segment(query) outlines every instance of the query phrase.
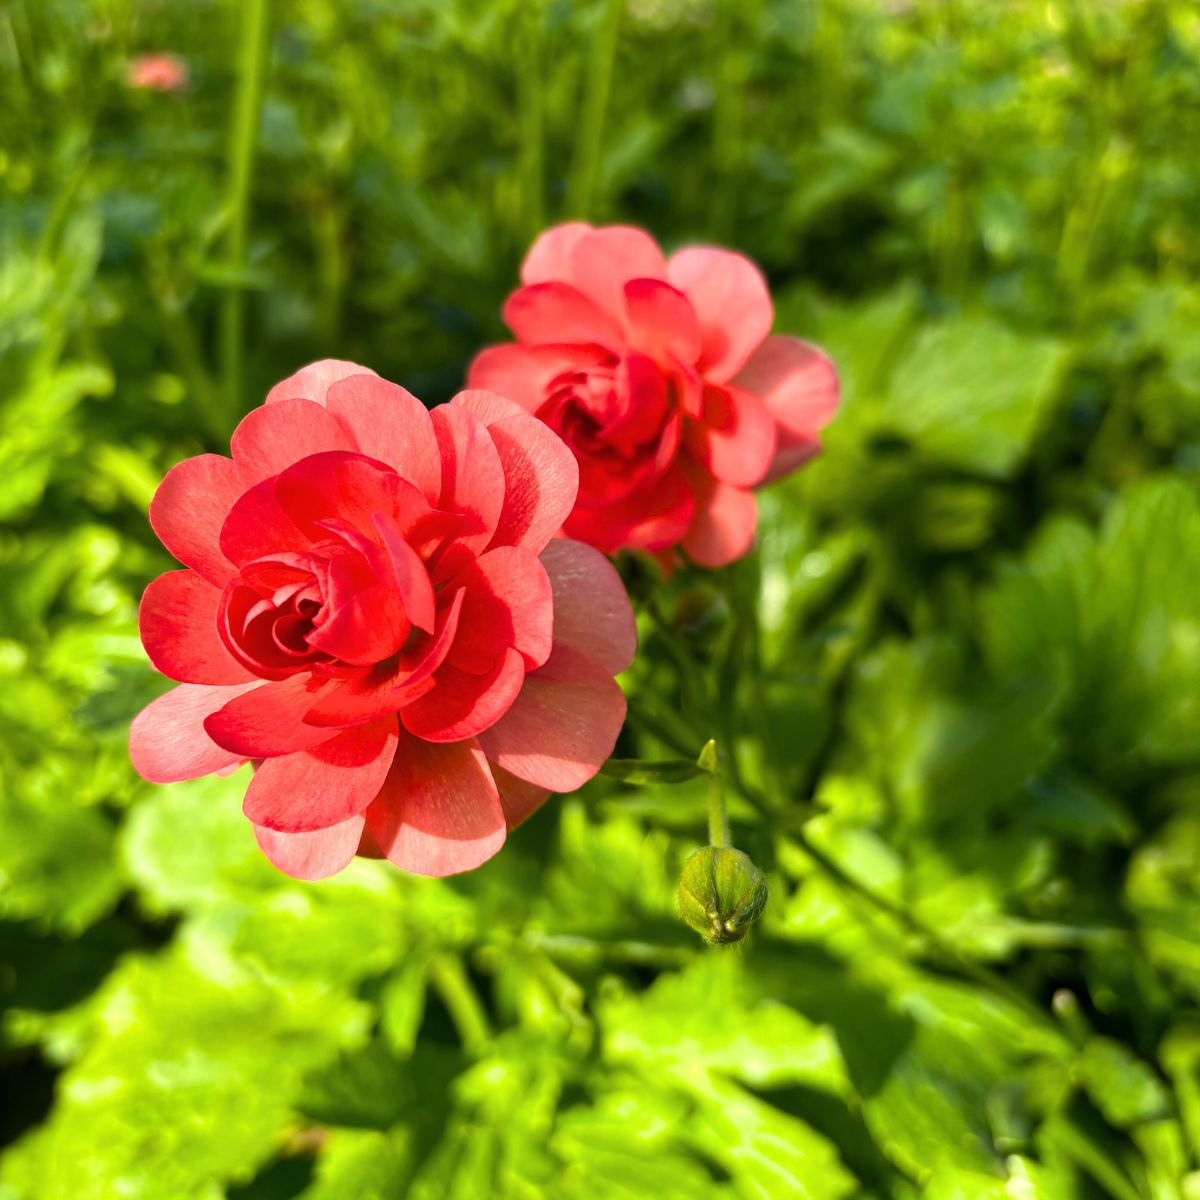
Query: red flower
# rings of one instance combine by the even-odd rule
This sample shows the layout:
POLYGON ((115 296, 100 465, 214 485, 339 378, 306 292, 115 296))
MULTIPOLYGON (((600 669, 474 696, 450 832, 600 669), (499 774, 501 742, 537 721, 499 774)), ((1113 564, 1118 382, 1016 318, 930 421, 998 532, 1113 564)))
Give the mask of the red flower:
POLYGON ((149 705, 133 722, 130 743, 134 765, 151 782, 171 782, 257 763, 243 806, 265 853, 281 870, 303 879, 336 873, 357 853, 381 855, 409 871, 440 876, 476 867, 496 853, 512 829, 554 792, 570 792, 592 777, 611 752, 625 715, 625 701, 612 676, 627 667, 636 645, 629 599, 611 565, 591 547, 553 537, 576 499, 576 463, 557 436, 510 401, 483 391, 465 392, 431 412, 405 390, 353 364, 325 360, 280 383, 232 434, 232 459, 208 454, 179 463, 166 476, 151 505, 150 520, 166 547, 190 569, 165 573, 148 586, 140 608, 141 637, 154 666, 181 684, 149 705))
POLYGON ((691 559, 704 566, 721 566, 745 554, 753 539, 758 510, 750 488, 795 468, 819 450, 818 433, 837 409, 838 383, 832 363, 819 349, 792 337, 769 336, 774 310, 764 279, 752 261, 732 252, 708 247, 687 247, 666 260, 652 237, 639 229, 570 223, 551 229, 537 238, 522 266, 522 286, 507 299, 503 316, 518 342, 487 348, 471 363, 469 384, 511 397, 561 435, 580 462, 580 494, 564 531, 609 553, 624 546, 662 552, 680 543, 691 559))
POLYGON ((128 62, 126 70, 126 83, 130 88, 169 92, 179 90, 188 84, 189 74, 186 62, 177 55, 161 52, 141 55, 128 62))

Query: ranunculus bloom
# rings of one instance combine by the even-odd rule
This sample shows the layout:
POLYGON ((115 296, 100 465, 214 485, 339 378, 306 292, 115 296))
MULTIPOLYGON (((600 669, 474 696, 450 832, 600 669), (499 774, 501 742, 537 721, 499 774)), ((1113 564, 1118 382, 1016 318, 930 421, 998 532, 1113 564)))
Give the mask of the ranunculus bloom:
POLYGON ((126 81, 130 88, 169 92, 181 89, 188 83, 189 74, 186 62, 178 56, 170 53, 152 53, 136 57, 127 64, 126 81))
POLYGON ((553 538, 575 501, 578 468, 560 438, 509 400, 472 390, 430 412, 407 391, 354 364, 326 361, 309 366, 276 387, 232 434, 232 459, 205 454, 172 467, 153 500, 149 518, 164 544, 188 569, 165 573, 147 587, 140 609, 141 638, 155 667, 181 684, 150 704, 134 721, 129 745, 137 770, 151 782, 173 782, 256 762, 244 805, 264 852, 284 872, 311 880, 339 871, 357 853, 382 856, 409 871, 439 876, 476 867, 498 851, 507 834, 553 792, 569 792, 592 777, 613 749, 626 709, 614 676, 628 665, 636 648, 633 616, 620 579, 601 554, 580 542, 553 538))
POLYGON ((508 396, 560 434, 580 463, 579 497, 564 532, 609 553, 626 546, 661 552, 680 544, 692 560, 704 566, 723 566, 744 554, 753 540, 757 513, 752 487, 792 470, 819 450, 818 433, 837 409, 838 383, 832 363, 820 350, 796 338, 770 335, 774 311, 765 281, 754 263, 739 254, 711 247, 688 247, 666 259, 653 239, 639 229, 570 223, 548 230, 536 240, 522 264, 522 286, 507 299, 503 316, 518 342, 487 348, 470 365, 469 384, 508 396))

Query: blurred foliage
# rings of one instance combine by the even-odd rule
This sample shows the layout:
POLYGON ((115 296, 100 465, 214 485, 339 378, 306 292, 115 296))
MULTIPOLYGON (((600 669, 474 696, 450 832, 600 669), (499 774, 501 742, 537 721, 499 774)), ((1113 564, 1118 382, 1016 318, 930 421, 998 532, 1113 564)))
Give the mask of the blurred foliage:
POLYGON ((230 0, 0 0, 0 1128, 2 1200, 332 1200, 441 1197, 1188 1200, 1200 1196, 1200 385, 1200 16, 1192 0, 402 0, 305 0, 274 6, 245 255, 236 254, 238 139, 229 136, 250 6, 230 0), (761 261, 777 294, 777 328, 816 338, 838 358, 847 394, 820 461, 764 496, 761 553, 723 573, 651 587, 638 563, 624 564, 643 597, 643 653, 626 679, 632 715, 611 774, 538 814, 485 869, 439 883, 363 862, 320 886, 286 880, 264 862, 240 813, 241 777, 149 789, 127 765, 127 721, 160 688, 136 642, 136 600, 166 562, 144 518, 157 478, 183 455, 223 447, 239 412, 300 363, 328 354, 363 361, 436 403, 453 394, 473 350, 501 334, 498 311, 528 241, 545 222, 578 215, 643 223, 672 246, 697 238, 735 245, 761 261), (680 866, 704 837, 705 783, 684 768, 710 736, 723 747, 735 841, 768 873, 771 905, 743 948, 708 951, 673 913, 680 866), (174 95, 127 87, 129 58, 161 49, 184 56, 191 82, 174 95))

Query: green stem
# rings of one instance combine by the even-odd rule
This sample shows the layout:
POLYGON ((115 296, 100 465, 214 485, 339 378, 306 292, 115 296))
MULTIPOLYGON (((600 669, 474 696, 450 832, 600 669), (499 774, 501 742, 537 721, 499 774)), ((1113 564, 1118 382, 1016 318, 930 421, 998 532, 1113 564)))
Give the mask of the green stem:
POLYGON ((434 956, 430 966, 430 979, 451 1017, 463 1047, 470 1054, 475 1054, 493 1037, 485 1010, 468 977, 459 956, 449 953, 434 956))
POLYGON ((576 150, 572 166, 568 200, 571 216, 586 218, 590 211, 603 141, 603 132, 610 88, 616 54, 621 15, 626 0, 607 0, 596 35, 594 49, 589 61, 576 150))
MULTIPOLYGON (((236 277, 246 266, 249 205, 260 114, 263 79, 268 37, 268 0, 243 0, 243 18, 237 88, 231 122, 228 167, 228 198, 229 224, 227 242, 228 262, 236 277)), ((235 278, 225 293, 221 311, 221 355, 224 390, 224 416, 230 425, 241 409, 245 296, 243 280, 235 278)))
POLYGON ((521 53, 518 57, 517 95, 521 129, 521 145, 520 150, 524 227, 521 231, 526 241, 531 241, 541 230, 544 224, 544 130, 542 64, 542 28, 543 20, 541 4, 527 0, 520 24, 521 53))
POLYGON ((730 834, 721 780, 715 772, 710 775, 709 784, 708 817, 710 844, 718 848, 728 847, 730 840, 730 834))

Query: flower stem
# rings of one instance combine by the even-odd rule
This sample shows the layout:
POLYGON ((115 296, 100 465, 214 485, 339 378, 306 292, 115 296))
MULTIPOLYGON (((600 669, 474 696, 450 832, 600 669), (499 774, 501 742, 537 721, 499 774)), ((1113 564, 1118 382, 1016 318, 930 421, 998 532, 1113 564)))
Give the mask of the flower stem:
POLYGON ((451 1017, 465 1051, 474 1055, 492 1036, 490 1025, 484 1008, 467 975, 460 957, 454 954, 446 953, 435 956, 430 965, 430 979, 451 1017))
POLYGON ((698 759, 698 765, 708 773, 709 781, 708 814, 709 840, 711 845, 718 848, 724 848, 730 846, 730 833, 723 789, 719 768, 715 741, 710 739, 704 747, 698 759))
POLYGON ((607 0, 596 35, 593 53, 589 59, 576 151, 572 165, 569 192, 570 215, 584 220, 589 215, 602 146, 603 133, 610 87, 616 55, 621 14, 626 0, 607 0))
POLYGON ((227 248, 229 266, 235 275, 223 298, 220 331, 221 362, 224 390, 222 415, 230 425, 241 410, 244 334, 245 289, 243 280, 235 277, 246 267, 249 205, 257 140, 267 42, 269 0, 244 0, 238 79, 231 122, 228 162, 228 200, 229 221, 227 248))

